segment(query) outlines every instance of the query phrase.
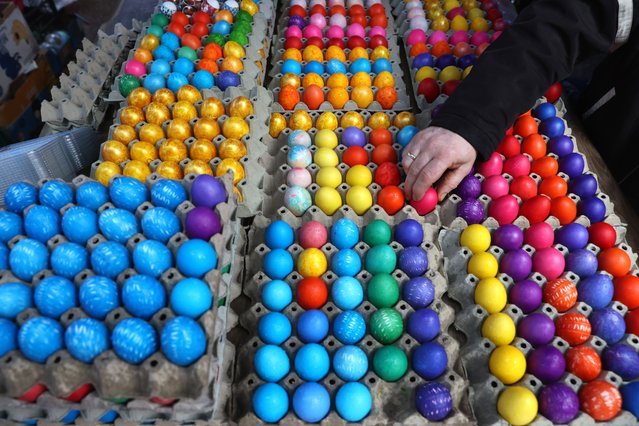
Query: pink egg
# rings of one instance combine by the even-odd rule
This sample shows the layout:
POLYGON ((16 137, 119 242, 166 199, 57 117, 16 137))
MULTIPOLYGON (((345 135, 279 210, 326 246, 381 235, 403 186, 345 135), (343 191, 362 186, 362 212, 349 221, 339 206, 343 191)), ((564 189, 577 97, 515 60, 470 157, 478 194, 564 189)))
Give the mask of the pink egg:
POLYGON ((503 31, 497 31, 492 35, 491 40, 491 42, 493 42, 499 38, 501 36, 502 32, 503 31))
POLYGON ((319 4, 320 5, 324 7, 326 6, 326 0, 311 0, 310 2, 310 6, 311 8, 314 6, 319 4))
POLYGON ((295 26, 291 26, 289 27, 288 27, 285 33, 285 34, 287 38, 291 38, 293 37, 301 39, 303 37, 303 33, 301 29, 299 27, 295 26))
POLYGON ((332 16, 331 16, 329 20, 329 25, 332 27, 336 26, 337 27, 341 28, 345 28, 347 24, 347 21, 345 16, 341 14, 336 14, 332 16))
POLYGON ((344 35, 344 31, 341 27, 337 26, 330 26, 328 30, 327 31, 326 35, 329 39, 334 38, 343 39, 345 34, 344 35))
POLYGON ((312 178, 309 172, 306 168, 292 168, 287 174, 287 184, 290 186, 296 186, 294 185, 300 186, 306 188, 312 183, 312 178))
POLYGON ((130 74, 139 77, 146 73, 146 68, 144 64, 137 60, 133 59, 126 61, 124 72, 125 71, 126 74, 130 74))
POLYGON ((410 20, 410 24, 409 22, 410 29, 421 29, 425 31, 427 31, 429 26, 427 21, 424 16, 419 16, 411 19, 410 20))
POLYGON ((542 274, 548 280, 552 280, 557 278, 564 272, 565 266, 565 260, 563 254, 558 250, 553 247, 549 247, 547 248, 543 248, 535 252, 533 256, 533 271, 542 274))
POLYGON ((494 175, 485 179, 482 183, 482 192, 490 197, 494 200, 509 193, 509 184, 507 180, 501 175, 494 175))
POLYGON ((365 37, 365 31, 363 27, 363 26, 358 23, 353 23, 348 26, 346 32, 347 37, 353 37, 357 36, 363 38, 365 37))
POLYGON ((469 39, 467 31, 461 30, 457 30, 459 31, 456 31, 450 36, 449 43, 453 45, 456 45, 461 42, 465 42, 468 43, 469 39))
POLYGON ((501 155, 496 152, 494 152, 488 160, 478 164, 477 167, 477 172, 486 177, 502 174, 503 161, 501 155))
POLYGON ((524 242, 537 250, 547 248, 552 246, 554 242, 554 232, 551 225, 545 222, 540 222, 530 226, 524 233, 524 242))
POLYGON ((303 224, 298 233, 299 243, 304 249, 311 248, 321 248, 327 242, 328 234, 326 227, 321 223, 317 221, 311 221, 303 224))
POLYGON ((409 10, 407 13, 407 17, 410 19, 417 17, 425 17, 425 13, 423 9, 417 8, 416 8, 409 10))
POLYGON ((465 9, 462 7, 455 7, 450 10, 446 15, 446 17, 450 20, 451 20, 457 16, 461 16, 464 17, 465 15, 465 9))
POLYGON ((436 30, 429 36, 428 40, 428 44, 433 45, 441 41, 443 41, 447 42, 448 38, 445 32, 441 30, 436 30))
POLYGON ((346 5, 345 4, 344 0, 329 0, 328 3, 329 7, 333 7, 338 5, 342 6, 346 5))
POLYGON ((524 176, 530 174, 531 164, 529 158, 523 154, 518 154, 507 159, 503 164, 503 173, 506 173, 514 177, 524 176))
POLYGON ((487 33, 483 32, 475 32, 471 37, 471 44, 478 46, 482 44, 490 41, 490 39, 487 33))
POLYGON ((411 200, 410 205, 416 210, 419 215, 425 215, 429 213, 434 210, 437 205, 438 201, 438 197, 437 193, 435 189, 431 187, 427 190, 425 194, 421 200, 411 200))
POLYGON ((321 38, 322 36, 322 30, 318 27, 314 25, 310 24, 305 27, 303 31, 303 36, 308 39, 313 37, 317 37, 321 38))
POLYGON ((368 37, 371 38, 377 35, 384 37, 386 37, 386 31, 383 27, 377 26, 371 27, 368 33, 368 37))
POLYGON ((322 15, 318 13, 311 15, 310 20, 309 19, 310 24, 322 29, 326 26, 326 18, 322 15))
POLYGON ((519 211, 519 204, 517 200, 514 196, 507 194, 500 197, 491 202, 488 211, 488 215, 495 218, 500 225, 509 224, 513 222, 517 218, 519 211))
POLYGON ((426 41, 426 35, 425 31, 417 29, 418 30, 413 30, 411 31, 406 39, 406 43, 410 46, 411 46, 418 43, 425 43, 426 41))

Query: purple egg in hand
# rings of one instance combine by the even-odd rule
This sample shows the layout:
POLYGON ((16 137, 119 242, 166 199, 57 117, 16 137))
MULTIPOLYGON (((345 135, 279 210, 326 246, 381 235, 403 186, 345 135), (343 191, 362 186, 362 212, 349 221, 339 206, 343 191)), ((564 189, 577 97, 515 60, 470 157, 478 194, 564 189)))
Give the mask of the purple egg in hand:
POLYGON ((566 271, 570 271, 576 274, 583 279, 595 274, 598 268, 598 263, 596 255, 588 249, 579 249, 569 253, 566 258, 566 265, 565 267, 566 271))
POLYGON ((539 401, 539 409, 542 415, 555 424, 566 424, 573 420, 577 415, 579 411, 579 399, 576 393, 568 386, 562 383, 554 383, 546 386, 542 389, 538 397, 539 401))
POLYGON ((426 252, 420 247, 407 247, 400 252, 398 259, 399 268, 407 274, 411 278, 420 276, 426 273, 428 269, 428 257, 426 252))
POLYGON ((185 232, 188 237, 192 239, 201 239, 207 241, 214 235, 220 233, 222 229, 222 226, 220 218, 217 213, 211 209, 204 207, 196 207, 187 213, 185 224, 185 232))
POLYGON ((532 270, 532 258, 524 249, 518 249, 506 253, 501 257, 500 264, 500 271, 510 276, 515 281, 519 281, 528 277, 532 270))
POLYGON ((492 244, 501 248, 505 251, 509 251, 516 250, 522 247, 524 240, 524 235, 522 230, 517 226, 513 224, 505 224, 495 230, 492 235, 492 244))
POLYGON ((474 199, 467 199, 460 202, 457 207, 457 215, 465 220, 469 224, 478 224, 483 221, 485 216, 484 207, 478 200, 474 199))
POLYGON ((510 290, 509 295, 509 301, 520 308, 525 313, 529 313, 537 309, 541 305, 543 294, 541 286, 531 280, 526 279, 522 281, 515 283, 510 290))
POLYGON ((527 356, 527 371, 538 378, 545 383, 550 383, 555 382, 561 378, 565 371, 566 365, 563 353, 558 349, 550 345, 546 345, 535 349, 527 356))
POLYGON ((530 343, 534 346, 538 346, 547 344, 551 342, 555 334, 555 325, 552 319, 543 313, 533 313, 523 318, 519 323, 517 327, 518 335, 530 343))
POLYGON ((463 199, 474 199, 478 198, 481 194, 481 183, 479 179, 473 175, 470 174, 464 177, 458 186, 454 191, 454 193, 463 199))

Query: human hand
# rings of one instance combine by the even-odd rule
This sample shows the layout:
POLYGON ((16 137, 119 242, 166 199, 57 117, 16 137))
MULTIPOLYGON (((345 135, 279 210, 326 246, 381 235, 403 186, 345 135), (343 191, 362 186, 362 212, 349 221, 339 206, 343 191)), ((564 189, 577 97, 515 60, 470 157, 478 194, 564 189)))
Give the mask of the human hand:
POLYGON ((402 165, 407 175, 405 182, 405 195, 411 200, 421 200, 428 188, 439 181, 437 188, 439 200, 442 201, 448 193, 454 189, 471 170, 477 154, 475 148, 461 136, 449 130, 439 127, 429 127, 416 134, 411 141, 404 149, 402 160, 402 165))

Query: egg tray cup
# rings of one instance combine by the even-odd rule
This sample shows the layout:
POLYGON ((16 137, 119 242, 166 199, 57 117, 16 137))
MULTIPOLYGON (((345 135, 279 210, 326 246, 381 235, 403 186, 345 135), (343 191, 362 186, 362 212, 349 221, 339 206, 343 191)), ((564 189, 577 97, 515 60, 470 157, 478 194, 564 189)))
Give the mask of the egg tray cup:
MULTIPOLYGON (((387 37, 388 43, 388 49, 390 53, 390 60, 400 61, 400 50, 397 37, 396 35, 391 35, 387 37)), ((274 41, 273 50, 272 61, 277 61, 282 60, 282 56, 286 49, 285 47, 286 37, 280 37, 274 41)), ((326 47, 322 49, 322 53, 325 54, 328 47, 328 42, 331 40, 323 36, 322 41, 326 47)), ((347 58, 352 49, 344 48, 343 50, 347 58)), ((307 47, 307 38, 304 37, 301 39, 304 46, 307 47)), ((369 55, 373 52, 374 48, 367 47, 366 50, 369 55)), ((342 38, 345 45, 348 43, 348 38, 342 38)), ((368 45, 370 38, 366 36, 364 39, 368 45)))

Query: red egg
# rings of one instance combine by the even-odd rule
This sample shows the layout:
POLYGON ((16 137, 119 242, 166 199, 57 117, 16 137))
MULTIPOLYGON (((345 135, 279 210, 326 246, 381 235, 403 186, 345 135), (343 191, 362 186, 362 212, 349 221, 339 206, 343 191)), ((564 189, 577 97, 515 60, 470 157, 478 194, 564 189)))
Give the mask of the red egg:
POLYGON ((386 15, 384 14, 377 14, 373 16, 372 15, 369 24, 370 27, 378 26, 384 28, 386 28, 388 24, 388 19, 386 15))
POLYGON ((319 14, 323 16, 327 16, 326 8, 320 4, 316 4, 310 8, 310 15, 319 14))
POLYGON ((308 46, 312 45, 316 46, 321 49, 324 49, 325 47, 324 43, 322 39, 318 37, 312 37, 307 40, 306 45, 308 46))
POLYGON ((290 17, 296 15, 300 16, 304 18, 308 15, 305 8, 299 5, 294 5, 289 8, 289 11, 288 16, 290 17))
POLYGON ((601 360, 597 352, 592 347, 583 345, 571 348, 565 353, 566 365, 566 370, 579 378, 585 382, 589 382, 599 376, 602 366, 601 360))
POLYGON ((517 196, 524 201, 537 195, 537 182, 528 175, 524 175, 513 179, 513 180, 510 184, 510 193, 517 196))
POLYGON ((350 167, 357 165, 364 165, 368 164, 369 160, 369 156, 367 151, 363 148, 359 146, 352 146, 347 148, 342 155, 342 162, 346 164, 350 167))
POLYGON ((356 47, 360 47, 365 48, 367 47, 366 42, 362 37, 357 36, 353 36, 349 38, 348 37, 347 46, 348 48, 352 50, 356 47))
POLYGON ((329 15, 332 16, 336 14, 342 14, 340 15, 346 16, 347 14, 346 10, 344 7, 344 6, 339 5, 335 5, 330 8, 329 15))
POLYGON ((549 198, 543 195, 538 195, 523 202, 520 208, 520 214, 526 217, 531 224, 542 222, 546 220, 550 213, 551 202, 549 198))
POLYGON ((450 80, 443 84, 442 91, 445 95, 450 96, 452 95, 457 88, 461 82, 461 80, 450 80))
POLYGON ((302 279, 304 280, 297 284, 296 291, 296 296, 297 302, 302 308, 307 310, 312 309, 320 309, 326 303, 328 295, 328 290, 326 285, 320 278, 312 277, 302 279))
POLYGON ((562 93, 562 88, 561 83, 557 82, 550 86, 550 88, 545 92, 544 96, 547 100, 550 103, 554 103, 558 100, 562 93))
POLYGON ((487 48, 490 47, 490 43, 489 42, 485 42, 476 47, 476 49, 475 53, 478 57, 482 55, 487 48))
POLYGON ((616 242, 617 236, 615 228, 611 225, 605 222, 599 222, 593 224, 588 228, 589 234, 589 242, 596 245, 601 249, 606 249, 614 246, 616 242))
POLYGON ((211 23, 211 19, 209 15, 207 13, 200 11, 194 13, 192 17, 192 21, 193 23, 200 22, 206 25, 210 24, 211 23))
POLYGON ((420 95, 424 96, 427 102, 430 103, 434 102, 440 94, 440 90, 439 86, 435 80, 431 78, 425 78, 419 83, 417 91, 420 95))
POLYGON ((363 6, 358 4, 351 5, 348 11, 348 16, 352 18, 354 16, 358 15, 362 15, 366 16, 366 11, 363 6))
POLYGON ((522 143, 521 148, 522 153, 528 154, 532 157, 533 161, 542 157, 546 154, 546 144, 542 136, 536 133, 534 133, 525 137, 522 143))
POLYGON ((453 53, 456 57, 460 58, 468 54, 472 54, 473 53, 473 49, 468 42, 459 42, 454 46, 453 53))
POLYGON ((628 312, 625 317, 625 321, 627 329, 627 333, 630 333, 635 335, 639 335, 639 309, 635 309, 628 312))
POLYGON ((380 14, 384 14, 385 16, 386 12, 385 7, 380 3, 376 3, 371 6, 368 10, 368 15, 372 17, 372 16, 380 14))
POLYGON ((494 217, 500 225, 509 224, 513 222, 517 218, 519 210, 519 206, 518 202, 514 196, 508 194, 494 200, 490 204, 488 211, 488 215, 494 217))
POLYGON ((209 30, 207 24, 201 22, 197 22, 192 25, 192 26, 190 30, 190 33, 200 38, 204 37, 204 36, 209 34, 209 30))
POLYGON ((577 207, 575 203, 572 199, 567 196, 562 196, 551 199, 551 205, 550 214, 558 219, 561 225, 572 223, 575 219, 577 215, 577 207))
POLYGON ((530 115, 521 115, 515 122, 513 129, 515 134, 520 136, 524 138, 532 134, 537 134, 538 128, 537 124, 534 118, 530 115))
POLYGON ((578 293, 575 285, 567 279, 560 278, 558 279, 553 279, 545 284, 543 290, 543 298, 544 302, 549 304, 560 312, 565 312, 572 308, 576 304, 578 293))
POLYGON ((366 15, 362 14, 358 14, 353 16, 350 18, 350 24, 358 24, 365 28, 367 25, 367 20, 366 15))
POLYGON ((383 188, 390 185, 397 186, 401 183, 401 176, 399 167, 394 163, 388 162, 384 162, 379 165, 375 171, 374 177, 374 181, 383 188))
POLYGON ((539 186, 539 194, 546 195, 552 199, 565 196, 567 194, 568 186, 566 181, 560 176, 554 175, 543 179, 539 186))
POLYGON ((622 277, 630 272, 631 264, 631 260, 629 255, 622 249, 615 247, 610 247, 600 252, 598 256, 598 261, 599 269, 608 272, 616 278, 622 277))
POLYGON ((325 99, 324 93, 320 87, 314 84, 313 84, 304 89, 302 98, 303 102, 307 105, 309 109, 314 110, 318 109, 321 104, 325 99))
POLYGON ((385 162, 397 163, 397 154, 394 148, 390 145, 386 144, 382 144, 375 147, 373 151, 371 156, 374 163, 379 165, 385 162))
POLYGON ((632 310, 639 307, 639 277, 632 275, 626 275, 614 279, 614 300, 624 304, 628 309, 632 310))
POLYGON ((503 32, 508 26, 507 22, 504 19, 501 18, 497 19, 493 22, 493 29, 495 32, 495 34, 503 32))
POLYGON ((345 44, 342 38, 332 38, 328 40, 327 47, 334 46, 336 46, 342 49, 346 48, 345 47, 345 44))
POLYGON ((377 203, 385 210, 387 214, 391 215, 395 214, 403 208, 405 204, 405 199, 403 191, 397 186, 389 185, 391 186, 386 186, 378 193, 377 198, 377 203))
POLYGON ((285 42, 284 44, 284 48, 287 49, 292 48, 300 50, 304 47, 304 45, 301 39, 296 37, 287 37, 285 42))
POLYGON ((509 184, 507 180, 501 175, 493 175, 485 179, 482 183, 482 193, 487 195, 494 200, 509 193, 509 184))
POLYGON ((544 156, 533 161, 531 168, 531 172, 539 175, 542 179, 550 177, 556 175, 558 171, 558 161, 554 157, 548 156, 544 156))
POLYGON ((421 215, 425 215, 429 213, 434 210, 437 205, 438 201, 438 197, 437 193, 435 189, 431 187, 427 190, 422 199, 418 200, 411 200, 410 205, 415 209, 417 213, 421 215))
POLYGON ((477 164, 477 172, 486 177, 502 174, 503 162, 502 157, 498 153, 494 152, 489 159, 481 163, 477 164))
POLYGON ((518 154, 505 160, 503 164, 503 173, 506 173, 513 177, 513 178, 521 176, 529 175, 531 166, 530 159, 523 154, 518 154))
POLYGON ((502 141, 498 147, 496 151, 505 157, 505 158, 509 158, 521 153, 521 146, 519 140, 515 137, 511 135, 507 135, 502 141))
POLYGON ((171 17, 171 23, 175 23, 184 27, 190 23, 189 17, 184 13, 180 11, 176 11, 171 17))
POLYGON ((168 25, 165 32, 169 32, 173 33, 179 37, 182 37, 186 32, 185 27, 177 23, 173 22, 168 25))
POLYGON ((369 143, 375 146, 386 144, 391 146, 393 142, 393 138, 391 133, 388 129, 384 128, 377 128, 372 130, 369 136, 369 143))
POLYGON ((593 418, 596 422, 606 422, 614 418, 620 411, 622 407, 622 397, 620 392, 616 386, 603 380, 596 380, 582 386, 579 391, 580 406, 582 410, 593 418))
POLYGON ((576 346, 586 342, 591 334, 591 325, 587 317, 580 313, 576 312, 569 312, 555 319, 556 335, 559 337, 567 341, 572 346, 576 346))
POLYGON ((502 17, 502 13, 500 12, 498 8, 491 8, 486 11, 485 18, 489 20, 494 21, 502 17))
POLYGON ((379 35, 375 35, 370 39, 369 44, 369 48, 374 49, 379 46, 382 46, 388 48, 388 41, 386 37, 379 35))
POLYGON ((195 35, 190 33, 185 33, 181 38, 181 42, 182 46, 186 46, 191 48, 195 50, 199 49, 202 45, 201 40, 201 38, 195 35))
POLYGON ((541 222, 532 225, 524 232, 524 242, 537 250, 550 247, 554 244, 554 232, 552 226, 545 222, 541 222))

